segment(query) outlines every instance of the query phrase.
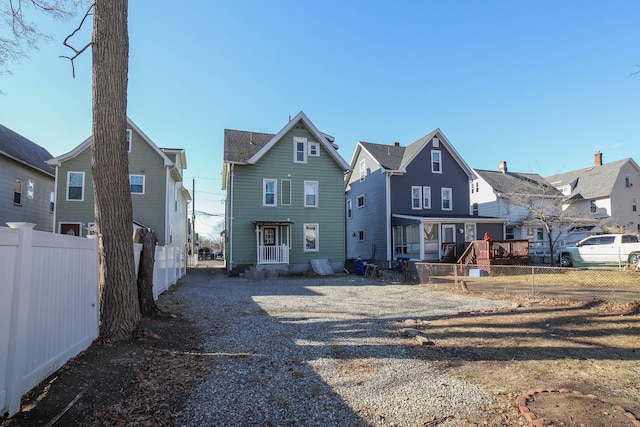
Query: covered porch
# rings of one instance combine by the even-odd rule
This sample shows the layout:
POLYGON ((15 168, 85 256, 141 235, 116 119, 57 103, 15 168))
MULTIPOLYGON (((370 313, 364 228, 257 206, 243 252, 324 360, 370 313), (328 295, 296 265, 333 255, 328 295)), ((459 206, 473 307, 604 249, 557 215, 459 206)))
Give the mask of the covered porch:
POLYGON ((504 234, 505 219, 468 216, 470 217, 423 217, 397 214, 392 216, 392 251, 394 260, 401 258, 408 259, 412 261, 441 262, 456 262, 460 256, 471 242, 488 233, 501 238, 504 234))
POLYGON ((291 227, 294 223, 290 221, 258 220, 253 221, 255 226, 257 255, 256 265, 289 264, 289 257, 291 237, 291 227))

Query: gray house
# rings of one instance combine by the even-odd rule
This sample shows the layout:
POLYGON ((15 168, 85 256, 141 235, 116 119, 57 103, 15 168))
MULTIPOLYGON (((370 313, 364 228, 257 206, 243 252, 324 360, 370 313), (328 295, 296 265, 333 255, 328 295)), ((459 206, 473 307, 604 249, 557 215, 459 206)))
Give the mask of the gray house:
MULTIPOLYGON (((500 161, 498 170, 488 170, 474 169, 475 179, 471 182, 470 197, 474 212, 481 216, 506 218, 505 239, 529 240, 529 253, 532 261, 542 263, 550 261, 549 237, 545 231, 543 224, 536 220, 531 219, 531 213, 527 206, 531 206, 536 212, 545 211, 552 213, 554 209, 560 209, 560 203, 565 197, 539 174, 513 172, 508 170, 507 161, 500 161)), ((554 230, 552 240, 555 241, 563 230, 554 230)))
POLYGON ((300 112, 276 134, 224 129, 223 188, 226 192, 225 215, 225 262, 229 274, 234 275, 253 268, 263 274, 277 275, 309 271, 317 260, 327 260, 332 271, 343 271, 345 259, 344 175, 350 167, 338 153, 333 137, 319 131, 304 113, 300 112))
MULTIPOLYGON (((594 219, 601 220, 608 230, 629 233, 640 233, 640 166, 631 158, 627 158, 605 163, 601 152, 596 152, 594 156, 594 162, 591 166, 576 170, 547 177, 545 178, 567 198, 565 208, 569 207, 587 212, 594 219)), ((574 237, 569 237, 566 243, 570 243, 585 236, 576 232, 574 237)))
POLYGON ((0 124, 0 184, 5 190, 0 200, 0 226, 6 226, 6 222, 23 222, 36 223, 35 230, 52 232, 54 204, 53 196, 55 178, 53 169, 45 162, 52 157, 47 150, 15 132, 5 127, 0 124))
POLYGON ((374 260, 380 265, 389 265, 398 258, 407 258, 417 261, 456 261, 470 241, 483 237, 484 233, 490 233, 494 239, 502 239, 504 220, 473 215, 470 208, 469 183, 474 177, 472 171, 440 130, 436 129, 405 148, 398 143, 387 145, 358 141, 351 163, 352 170, 346 180, 346 243, 348 259, 362 258, 374 260))
MULTIPOLYGON (((123 140, 129 154, 129 174, 134 225, 153 228, 158 236, 158 245, 186 246, 188 242, 188 219, 187 210, 190 194, 183 184, 183 170, 187 167, 185 150, 177 148, 160 148, 128 118, 126 136, 123 140)), ((90 235, 94 233, 95 221, 93 187, 91 168, 91 136, 72 151, 47 161, 56 170, 56 187, 55 232, 80 236, 90 235)))

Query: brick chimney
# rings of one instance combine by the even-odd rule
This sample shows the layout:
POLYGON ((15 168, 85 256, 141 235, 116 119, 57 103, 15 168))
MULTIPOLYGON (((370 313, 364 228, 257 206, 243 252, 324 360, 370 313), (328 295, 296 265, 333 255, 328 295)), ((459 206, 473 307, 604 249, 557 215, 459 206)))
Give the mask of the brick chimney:
POLYGON ((603 156, 601 152, 599 150, 598 152, 594 154, 594 162, 595 166, 602 166, 603 162, 603 156))
POLYGON ((400 145, 400 143, 396 141, 397 142, 393 142, 392 145, 394 147, 399 147, 400 145))
POLYGON ((508 171, 507 166, 507 162, 505 161, 501 161, 499 164, 499 171, 503 173, 509 172, 508 171))

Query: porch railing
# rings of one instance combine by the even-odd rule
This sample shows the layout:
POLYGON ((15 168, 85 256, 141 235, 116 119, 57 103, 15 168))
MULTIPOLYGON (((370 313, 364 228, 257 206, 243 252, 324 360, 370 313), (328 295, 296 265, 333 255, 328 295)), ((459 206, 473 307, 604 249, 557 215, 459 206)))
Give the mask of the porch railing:
POLYGON ((283 245, 281 246, 258 246, 258 264, 289 264, 289 249, 287 245, 283 245))

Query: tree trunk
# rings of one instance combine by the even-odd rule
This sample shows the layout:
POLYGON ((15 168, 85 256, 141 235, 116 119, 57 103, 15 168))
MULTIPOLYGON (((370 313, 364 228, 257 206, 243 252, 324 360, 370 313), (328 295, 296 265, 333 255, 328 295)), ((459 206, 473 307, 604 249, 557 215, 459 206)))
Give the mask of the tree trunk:
POLYGON ((95 216, 98 238, 99 256, 100 316, 100 331, 103 339, 116 341, 130 339, 140 320, 140 314, 137 296, 132 236, 133 215, 128 174, 128 155, 125 147, 129 42, 128 37, 128 0, 96 0, 94 6, 92 45, 93 61, 93 83, 92 169, 95 203, 95 216))
POLYGON ((158 239, 154 230, 150 229, 141 228, 135 230, 135 235, 134 242, 143 244, 139 265, 137 284, 140 309, 142 316, 149 318, 157 317, 162 311, 157 307, 153 295, 153 277, 155 257, 155 250, 157 245, 158 239))

